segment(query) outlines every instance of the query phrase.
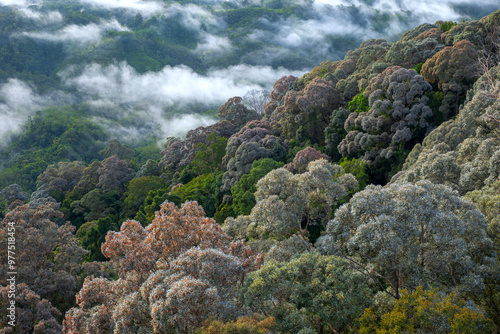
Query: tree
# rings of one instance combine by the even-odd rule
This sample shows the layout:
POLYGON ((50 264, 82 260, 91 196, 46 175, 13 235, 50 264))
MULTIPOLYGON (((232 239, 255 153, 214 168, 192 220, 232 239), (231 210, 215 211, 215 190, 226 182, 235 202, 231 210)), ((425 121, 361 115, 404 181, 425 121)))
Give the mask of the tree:
POLYGON ((218 119, 228 121, 238 124, 243 125, 250 121, 258 118, 257 112, 254 110, 250 110, 242 103, 243 99, 237 96, 236 97, 230 98, 224 105, 219 108, 218 113, 218 119))
POLYGON ((258 115, 259 119, 264 116, 265 108, 266 103, 269 101, 269 96, 270 92, 266 90, 260 90, 254 89, 247 92, 243 97, 243 104, 247 106, 250 110, 254 110, 258 115))
POLYGON ((198 176, 204 174, 214 173, 217 170, 223 169, 222 163, 222 159, 226 152, 226 148, 228 140, 227 138, 218 136, 214 133, 210 133, 207 137, 208 144, 202 143, 198 144, 198 150, 193 161, 191 162, 190 167, 191 172, 198 176))
POLYGON ((289 75, 291 76, 284 76, 277 80, 274 85, 273 89, 269 95, 270 101, 265 104, 264 109, 264 115, 267 120, 275 110, 275 109, 283 104, 283 100, 287 92, 292 89, 298 79, 299 78, 289 75))
MULTIPOLYGON (((53 318, 60 320, 60 315, 73 306, 73 300, 85 275, 85 268, 80 263, 86 251, 78 245, 77 241, 73 235, 75 227, 67 223, 60 226, 54 222, 63 215, 57 209, 57 204, 48 202, 32 208, 29 204, 19 206, 8 212, 0 224, 0 256, 7 260, 8 227, 15 227, 16 249, 15 253, 17 277, 17 282, 22 282, 16 294, 19 302, 20 311, 18 321, 19 328, 29 328, 36 327, 42 330, 45 325, 41 322, 37 327, 36 320, 47 321, 47 326, 53 324, 53 318), (39 306, 38 311, 32 309, 39 306)), ((7 275, 1 277, 2 294, 7 292, 3 289, 8 286, 7 275)), ((12 271, 7 269, 8 261, 2 261, 0 271, 6 273, 12 271)), ((58 328, 54 323, 53 329, 57 332, 58 328)))
POLYGON ((421 140, 429 125, 428 120, 432 113, 431 109, 426 104, 428 98, 424 96, 424 93, 431 90, 431 86, 415 71, 394 66, 389 68, 371 80, 364 94, 368 98, 370 108, 369 112, 354 112, 350 113, 344 125, 347 136, 338 144, 338 149, 342 156, 362 157, 371 164, 383 159, 391 159, 400 151, 412 146, 417 141, 421 140))
POLYGON ((311 161, 314 161, 319 159, 323 159, 328 160, 329 158, 327 155, 323 154, 315 149, 311 147, 307 147, 297 153, 294 158, 292 162, 285 165, 284 168, 293 173, 303 173, 306 171, 307 167, 311 161))
POLYGON ((255 334, 266 334, 273 331, 276 326, 275 321, 273 317, 264 317, 255 315, 251 317, 241 317, 236 321, 223 322, 215 320, 206 322, 203 326, 195 331, 195 334, 230 334, 234 333, 255 334))
POLYGON ((365 308, 371 305, 371 291, 364 277, 351 270, 348 261, 334 256, 323 256, 316 253, 306 253, 287 262, 280 262, 272 261, 268 262, 260 269, 248 275, 243 290, 245 302, 251 307, 259 312, 273 316, 280 331, 297 333, 307 328, 315 328, 317 333, 324 333, 324 326, 334 333, 347 331, 353 324, 353 320, 359 317, 365 308))
POLYGON ((24 283, 20 283, 15 286, 15 327, 8 325, 9 318, 7 316, 11 298, 9 298, 9 287, 5 286, 0 286, 0 314, 2 318, 0 325, 2 333, 33 333, 58 334, 62 334, 62 327, 57 320, 61 317, 61 311, 56 308, 46 299, 42 299, 24 283))
POLYGON ((205 320, 210 317, 225 321, 241 315, 240 308, 235 304, 237 290, 248 272, 257 268, 263 257, 253 253, 241 242, 232 242, 230 238, 213 219, 205 217, 203 209, 195 202, 185 202, 180 209, 172 203, 165 202, 155 216, 152 223, 145 228, 138 221, 128 220, 123 223, 119 232, 109 231, 102 247, 103 255, 110 258, 111 262, 119 264, 119 280, 113 281, 90 277, 86 280, 82 289, 77 296, 77 307, 67 312, 63 330, 68 333, 76 333, 113 332, 117 333, 144 332, 176 332, 187 333, 202 325, 205 320))
POLYGON ((482 76, 474 85, 474 89, 470 91, 468 101, 462 109, 456 119, 447 121, 429 133, 421 145, 416 145, 414 149, 409 155, 404 167, 404 171, 395 177, 393 181, 402 182, 406 181, 413 182, 424 179, 447 185, 457 190, 463 195, 470 191, 479 190, 485 186, 491 186, 497 179, 500 174, 500 147, 499 124, 488 116, 498 117, 500 113, 500 99, 491 91, 496 83, 500 77, 500 65, 491 69, 489 73, 482 76))
POLYGON ((15 184, 11 184, 0 191, 0 197, 1 197, 9 204, 16 200, 27 201, 29 198, 27 194, 22 189, 19 185, 15 184))
POLYGON ((217 173, 204 174, 196 177, 184 185, 181 184, 176 187, 171 187, 170 196, 179 198, 179 203, 183 203, 187 201, 197 201, 204 209, 209 217, 213 217, 217 208, 221 201, 220 191, 219 190, 222 183, 222 172, 215 172, 217 173))
POLYGON ((490 186, 467 193, 465 197, 475 203, 478 208, 485 216, 488 222, 488 228, 489 234, 494 242, 496 247, 500 248, 500 180, 490 186))
POLYGON ((415 184, 404 183, 398 184, 391 184, 385 187, 371 185, 354 195, 349 202, 338 209, 335 214, 335 218, 328 223, 325 235, 318 240, 316 246, 327 253, 340 255, 350 260, 354 268, 371 277, 383 279, 394 291, 383 289, 399 300, 401 288, 416 289, 420 284, 424 287, 437 287, 450 290, 456 288, 477 296, 484 286, 483 279, 486 268, 494 263, 493 245, 486 233, 487 225, 483 215, 470 203, 462 199, 456 192, 445 186, 433 184, 427 181, 422 181, 415 184))
POLYGON ((131 180, 127 186, 127 190, 123 196, 122 216, 130 218, 133 218, 138 211, 140 207, 143 203, 150 191, 154 191, 159 189, 166 188, 166 184, 164 180, 157 176, 147 176, 145 177, 137 177, 131 180))
POLYGON ((223 176, 223 184, 220 191, 229 191, 238 181, 243 175, 249 173, 253 162, 258 159, 269 158, 279 161, 283 160, 286 155, 286 147, 282 140, 271 133, 271 126, 269 122, 264 120, 248 122, 240 131, 229 138, 226 149, 226 154, 223 159, 223 162, 226 166, 226 171, 223 176))
POLYGON ((295 139, 300 142, 305 142, 308 138, 313 143, 324 143, 324 129, 328 124, 332 110, 336 109, 342 105, 343 101, 340 94, 336 89, 332 82, 319 78, 314 78, 302 91, 290 91, 285 95, 283 105, 277 108, 275 112, 281 114, 279 122, 281 126, 282 137, 289 139, 295 139))
MULTIPOLYGON (((74 216, 82 215, 85 222, 96 220, 100 218, 103 218, 109 215, 118 214, 119 204, 120 197, 116 191, 111 191, 105 192, 99 188, 96 188, 83 196, 80 200, 76 200, 71 203, 71 209, 74 216)), ((72 224, 79 227, 84 223, 76 220, 72 224)))
POLYGON ((47 186, 49 192, 51 193, 55 192, 64 195, 67 191, 71 191, 79 182, 82 177, 85 164, 80 161, 76 161, 72 162, 60 162, 53 165, 49 165, 45 171, 37 177, 37 188, 44 184, 47 186))
POLYGON ((382 315, 380 319, 375 315, 371 309, 366 309, 359 321, 361 326, 359 330, 360 334, 378 333, 382 334, 398 332, 452 333, 456 334, 461 333, 489 333, 494 332, 496 328, 492 321, 486 316, 482 310, 469 301, 464 300, 455 291, 447 295, 437 290, 425 290, 419 286, 412 292, 403 289, 401 298, 395 302, 394 307, 390 312, 382 315))
POLYGON ((106 260, 101 251, 101 247, 104 242, 108 231, 115 231, 119 230, 118 215, 109 215, 104 218, 100 218, 97 220, 87 222, 80 226, 76 233, 76 237, 81 244, 89 253, 84 257, 86 261, 106 261, 106 260))
POLYGON ((270 158, 264 158, 253 162, 249 173, 243 175, 239 181, 231 188, 232 201, 232 205, 235 215, 249 215, 256 202, 254 194, 256 190, 256 183, 270 171, 279 168, 283 166, 283 163, 278 162, 270 158))
POLYGON ((453 114, 457 114, 461 99, 479 77, 479 73, 478 60, 479 56, 474 45, 466 39, 457 43, 453 47, 448 46, 426 61, 422 66, 421 73, 426 81, 432 84, 436 84, 444 93, 450 95, 450 99, 446 97, 440 110, 445 115, 448 109, 454 110, 453 114))
POLYGON ((0 191, 0 219, 3 218, 7 210, 14 209, 16 206, 21 205, 29 199, 28 195, 24 192, 20 186, 16 184, 11 184, 0 191))
MULTIPOLYGON (((416 40, 400 41, 393 43, 388 51, 385 59, 390 64, 400 66, 406 68, 412 68, 420 63, 424 63, 425 61, 433 56, 445 47, 434 38, 427 38, 422 40, 416 40)), ((419 38, 420 35, 414 38, 419 38)))
POLYGON ((161 170, 157 162, 153 161, 155 160, 148 159, 145 164, 141 167, 139 171, 137 172, 136 177, 159 176, 161 175, 161 170))
POLYGON ((65 319, 63 322, 63 332, 68 334, 89 333, 112 333, 114 325, 112 318, 112 311, 117 302, 117 300, 123 293, 123 289, 120 285, 122 281, 112 281, 102 278, 97 278, 90 276, 85 279, 82 289, 76 294, 76 304, 79 306, 69 310, 65 315, 65 319))
POLYGON ((105 149, 102 150, 98 153, 101 154, 104 158, 108 158, 114 156, 115 156, 120 159, 122 159, 128 161, 133 157, 134 153, 132 149, 127 145, 120 143, 120 141, 113 139, 108 142, 105 149))
POLYGON ((130 180, 134 178, 136 173, 133 169, 128 167, 128 163, 124 160, 119 159, 117 156, 112 156, 102 161, 102 166, 98 168, 97 172, 99 176, 99 181, 97 187, 101 188, 104 190, 116 190, 120 193, 123 193, 126 185, 130 180))
POLYGON ((324 158, 310 162, 306 172, 302 174, 293 174, 283 168, 273 170, 257 182, 255 195, 256 203, 249 216, 240 216, 236 219, 228 217, 223 228, 232 236, 237 239, 272 239, 276 241, 282 241, 296 234, 306 249, 310 247, 309 243, 310 233, 315 227, 320 230, 329 219, 331 212, 339 200, 348 195, 351 190, 357 188, 357 181, 351 174, 345 174, 341 166, 329 164, 324 158))
MULTIPOLYGON (((344 125, 349 116, 354 110, 349 110, 342 107, 333 111, 330 117, 330 122, 325 129, 325 152, 334 160, 332 161, 337 161, 341 159, 342 155, 339 151, 338 147, 347 134, 347 132, 344 127, 344 125)), ((349 103, 353 102, 354 100, 350 102, 349 103)))
POLYGON ((240 308, 235 304, 237 291, 244 277, 244 269, 240 260, 236 257, 224 253, 220 250, 208 248, 209 249, 192 248, 173 261, 170 266, 170 272, 159 272, 153 281, 146 282, 144 286, 150 287, 151 291, 149 298, 151 305, 151 315, 153 327, 156 331, 166 332, 170 328, 174 328, 181 332, 187 332, 186 328, 193 329, 199 327, 211 316, 226 320, 233 318, 241 313, 240 308))
POLYGON ((83 170, 81 179, 73 190, 71 191, 67 197, 72 197, 76 199, 80 199, 84 195, 95 188, 96 188, 99 181, 99 175, 98 170, 103 167, 101 161, 94 161, 88 166, 83 170))

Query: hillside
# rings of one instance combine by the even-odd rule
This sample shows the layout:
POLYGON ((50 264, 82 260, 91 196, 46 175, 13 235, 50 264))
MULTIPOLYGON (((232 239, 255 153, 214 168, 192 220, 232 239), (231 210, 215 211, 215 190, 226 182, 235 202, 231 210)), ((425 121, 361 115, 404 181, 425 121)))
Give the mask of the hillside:
POLYGON ((3 29, 0 48, 4 63, 0 72, 4 144, 0 151, 0 253, 5 258, 15 238, 14 263, 1 262, 0 333, 381 333, 397 332, 496 333, 500 324, 499 258, 500 236, 500 10, 492 4, 472 5, 447 3, 439 9, 453 8, 453 18, 424 23, 427 11, 385 9, 379 1, 337 3, 281 1, 255 2, 107 2, 87 0, 0 6, 3 29), (10 326, 7 307, 14 301, 17 326, 10 326), (16 269, 14 294, 5 274, 16 269), (321 36, 309 35, 315 26, 324 32, 321 36), (343 27, 329 27, 343 18, 343 27))

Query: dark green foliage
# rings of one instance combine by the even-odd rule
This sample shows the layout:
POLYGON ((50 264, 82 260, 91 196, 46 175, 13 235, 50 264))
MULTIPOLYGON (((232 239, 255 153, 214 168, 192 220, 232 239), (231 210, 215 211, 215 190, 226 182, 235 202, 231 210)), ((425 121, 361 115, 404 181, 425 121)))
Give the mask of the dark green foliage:
POLYGON ((148 176, 142 177, 135 178, 129 182, 127 189, 123 197, 123 204, 121 210, 121 218, 133 218, 136 214, 146 198, 149 193, 156 190, 163 189, 167 188, 166 184, 164 180, 157 176, 148 176))
POLYGON ((337 161, 341 159, 342 156, 337 148, 340 143, 348 132, 344 129, 344 124, 348 117, 350 113, 349 109, 341 108, 338 109, 333 111, 331 116, 329 125, 325 129, 325 145, 326 143, 325 153, 331 157, 333 161, 337 161))
POLYGON ((85 223, 77 230, 76 236, 83 247, 90 252, 85 256, 85 260, 89 262, 94 261, 107 261, 108 259, 104 257, 101 251, 101 245, 104 243, 106 234, 110 231, 119 231, 119 221, 117 215, 109 215, 109 216, 85 223))
POLYGON ((356 191, 361 191, 368 185, 369 181, 369 177, 366 171, 367 167, 366 163, 363 161, 355 158, 351 159, 346 158, 342 158, 338 164, 344 169, 345 173, 349 173, 355 176, 358 182, 359 187, 356 191))
POLYGON ((157 164, 156 160, 159 159, 161 150, 157 142, 158 138, 151 138, 151 139, 143 143, 139 146, 133 148, 134 152, 134 156, 130 163, 132 167, 134 163, 139 166, 144 165, 149 160, 153 160, 157 164))
POLYGON ((222 158, 224 157, 228 139, 224 137, 217 136, 215 133, 210 133, 207 138, 209 145, 202 143, 197 145, 198 152, 196 153, 195 157, 190 166, 191 172, 195 175, 200 175, 204 174, 213 173, 217 170, 221 170, 223 168, 222 163, 222 158))
POLYGON ((81 199, 73 201, 70 203, 71 211, 72 224, 78 228, 85 222, 86 222, 103 218, 109 215, 115 215, 119 213, 121 203, 120 202, 120 197, 117 191, 114 190, 110 191, 104 191, 99 188, 97 188, 85 194, 81 199))
POLYGON ((457 23, 452 21, 446 21, 442 23, 441 22, 440 29, 441 31, 446 32, 450 30, 453 26, 457 25, 457 23))
POLYGON ((165 189, 160 189, 155 191, 150 191, 144 201, 134 219, 140 221, 144 227, 145 226, 148 225, 153 219, 155 215, 155 212, 159 210, 162 203, 167 200, 179 206, 181 202, 180 198, 177 196, 169 194, 169 191, 165 189))
POLYGON ((233 198, 232 207, 235 215, 249 215, 256 202, 254 194, 256 190, 255 183, 272 170, 282 167, 283 163, 266 157, 265 159, 257 160, 252 163, 252 166, 249 174, 243 175, 239 181, 231 189, 231 193, 233 198))
POLYGON ((214 215, 214 218, 218 224, 223 224, 227 217, 234 217, 237 215, 234 213, 233 206, 229 203, 224 203, 219 206, 219 207, 214 215))
POLYGON ((185 28, 178 19, 161 21, 153 19, 148 20, 144 25, 150 24, 147 28, 134 31, 117 32, 112 30, 99 42, 93 43, 81 51, 72 53, 65 61, 64 65, 83 63, 97 63, 103 65, 108 65, 118 61, 125 61, 139 73, 144 73, 148 71, 158 71, 167 65, 173 66, 183 64, 197 70, 205 69, 202 59, 193 52, 198 39, 193 30, 185 28))
POLYGON ((448 120, 448 116, 446 113, 440 112, 440 108, 442 104, 445 94, 441 91, 432 91, 427 93, 424 95, 430 99, 427 103, 427 104, 431 109, 433 112, 433 116, 430 120, 431 124, 437 126, 444 122, 444 121, 448 120))
POLYGON ((400 148, 394 152, 392 156, 388 159, 380 159, 375 163, 366 165, 366 172, 368 175, 369 180, 369 184, 383 185, 387 183, 394 175, 401 171, 404 164, 406 158, 410 152, 409 150, 404 150, 400 148))
POLYGON ((98 153, 102 148, 107 138, 105 131, 98 125, 85 118, 88 114, 88 109, 85 105, 51 108, 39 112, 27 121, 24 127, 24 132, 20 135, 8 146, 0 151, 0 158, 3 162, 3 167, 0 171, 0 189, 12 183, 17 183, 27 190, 34 190, 37 176, 44 171, 48 165, 61 161, 72 161, 79 160, 89 163, 94 159, 102 158, 98 153))
POLYGON ((355 96, 348 104, 348 108, 350 112, 355 112, 359 114, 361 112, 368 112, 370 108, 368 101, 368 98, 364 96, 364 90, 363 92, 355 96))
POLYGON ((176 196, 180 199, 180 203, 183 203, 187 201, 196 201, 204 208, 205 212, 208 217, 213 217, 221 201, 220 202, 219 190, 222 183, 222 172, 215 172, 217 173, 203 174, 193 179, 188 183, 178 187, 171 192, 171 195, 176 196))
POLYGON ((179 173, 175 173, 172 180, 173 184, 179 183, 186 184, 188 183, 196 177, 204 174, 208 174, 223 170, 224 166, 223 165, 222 159, 226 153, 226 148, 228 139, 224 137, 220 137, 215 133, 211 133, 207 136, 208 144, 203 143, 199 143, 195 146, 197 151, 193 160, 190 164, 183 168, 179 173))
POLYGON ((423 63, 419 63, 413 68, 419 75, 422 68, 423 63))

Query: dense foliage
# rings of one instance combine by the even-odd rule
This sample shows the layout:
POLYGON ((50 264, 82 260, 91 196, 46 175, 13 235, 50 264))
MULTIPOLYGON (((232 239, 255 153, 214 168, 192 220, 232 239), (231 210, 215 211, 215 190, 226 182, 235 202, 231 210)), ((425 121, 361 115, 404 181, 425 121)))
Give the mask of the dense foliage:
MULTIPOLYGON (((168 136, 159 150, 155 129, 166 125, 148 123, 142 131, 151 132, 141 144, 127 137, 142 136, 131 124, 147 109, 149 121, 164 112, 125 99, 118 109, 108 109, 113 96, 87 103, 75 90, 69 105, 37 103, 40 108, 0 149, 0 256, 6 258, 10 227, 15 226, 18 269, 16 290, 17 326, 14 330, 6 324, 8 281, 0 276, 0 333, 297 333, 302 334, 432 332, 437 333, 496 333, 500 324, 500 192, 500 10, 478 20, 425 23, 403 34, 397 41, 370 39, 348 52, 342 60, 325 61, 299 78, 289 74, 277 79, 271 92, 252 90, 243 97, 233 96, 208 114, 218 120, 190 130, 184 137, 168 136), (116 113, 113 124, 103 115, 110 110, 116 113)), ((84 8, 78 1, 56 2, 28 10, 0 7, 0 57, 3 61, 0 78, 27 78, 48 95, 73 74, 59 71, 64 67, 79 73, 88 61, 110 70, 123 60, 139 73, 152 76, 166 67, 183 64, 206 74, 219 64, 256 64, 259 58, 249 58, 270 48, 262 39, 275 24, 315 17, 314 2, 230 2, 203 9, 192 1, 164 3, 172 12, 168 16, 114 12, 97 6, 84 8), (22 17, 39 13, 55 31, 68 23, 94 27, 107 22, 105 33, 94 41, 69 45, 32 37, 40 22, 22 17), (210 41, 224 45, 225 39, 231 41, 232 51, 218 53, 208 47, 210 41), (12 37, 22 26, 30 31, 12 37), (213 39, 217 31, 224 40, 213 39)), ((295 69, 316 62, 297 49, 273 64, 295 69)), ((341 10, 360 19, 368 15, 373 31, 384 31, 391 18, 357 11, 354 5, 341 10)), ((130 74, 113 73, 119 82, 137 78, 130 74)), ((0 86, 0 107, 11 104, 0 86)), ((0 273, 7 272, 7 262, 1 262, 0 273)))

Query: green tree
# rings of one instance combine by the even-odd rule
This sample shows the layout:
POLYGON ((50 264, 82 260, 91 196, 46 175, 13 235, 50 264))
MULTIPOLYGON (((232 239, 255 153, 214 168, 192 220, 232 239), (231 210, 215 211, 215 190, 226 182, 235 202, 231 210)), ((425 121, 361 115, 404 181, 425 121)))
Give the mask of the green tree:
POLYGON ((81 245, 90 252, 85 256, 85 260, 90 262, 93 261, 105 261, 107 260, 102 253, 101 249, 101 245, 105 242, 105 238, 109 230, 110 231, 118 231, 119 225, 117 215, 109 215, 107 217, 85 223, 77 231, 76 235, 81 245))
POLYGON ((403 289, 400 299, 395 302, 394 307, 389 313, 385 313, 379 318, 371 309, 367 309, 359 320, 360 324, 359 334, 416 333, 451 333, 455 334, 464 333, 477 334, 495 332, 496 327, 480 308, 462 298, 454 291, 447 295, 437 290, 425 290, 419 286, 412 292, 403 289))
POLYGON ((197 201, 205 210, 208 217, 213 217, 221 201, 220 196, 219 189, 222 183, 222 172, 215 172, 217 173, 203 174, 193 179, 188 183, 175 188, 170 194, 172 196, 178 197, 181 203, 188 201, 197 201))
POLYGON ((228 139, 224 137, 221 137, 214 133, 210 133, 207 137, 209 144, 201 143, 196 146, 198 150, 192 163, 190 164, 192 173, 199 175, 213 173, 217 170, 223 169, 222 163, 222 159, 226 153, 226 148, 228 139))
POLYGON ((254 194, 256 191, 256 183, 270 171, 279 168, 283 166, 283 163, 274 160, 270 158, 266 158, 254 161, 250 170, 250 173, 244 174, 238 182, 231 188, 231 192, 233 199, 232 205, 235 215, 249 215, 256 202, 254 194))
POLYGON ((371 185, 354 195, 349 202, 340 207, 335 213, 335 218, 328 223, 326 234, 319 239, 315 245, 327 253, 340 255, 352 260, 353 266, 369 276, 376 275, 392 288, 393 293, 381 286, 388 293, 397 299, 400 298, 400 291, 403 287, 414 289, 419 285, 447 289, 458 288, 477 297, 483 288, 487 267, 494 264, 493 244, 486 233, 487 223, 480 211, 471 203, 464 200, 454 191, 443 185, 436 185, 424 180, 415 184, 405 183, 389 185, 385 187, 371 185))
POLYGON ((156 190, 166 188, 166 184, 164 180, 157 176, 147 176, 145 177, 140 177, 132 179, 129 183, 126 191, 123 197, 123 204, 121 208, 121 216, 128 218, 133 218, 139 210, 140 206, 144 203, 144 201, 149 193, 156 190))
POLYGON ((276 326, 275 321, 273 317, 268 317, 258 316, 254 314, 252 317, 242 317, 235 321, 224 322, 216 320, 206 322, 203 327, 196 330, 194 334, 236 334, 234 333, 243 334, 266 334, 273 331, 276 326))
POLYGON ((296 333, 308 328, 315 328, 317 333, 323 333, 325 327, 332 332, 343 332, 352 328, 354 319, 358 318, 371 303, 372 294, 365 278, 351 269, 348 261, 334 256, 323 256, 316 253, 305 253, 287 262, 269 261, 260 269, 248 275, 243 290, 244 301, 247 305, 260 312, 274 316, 280 331, 287 333, 296 333))

